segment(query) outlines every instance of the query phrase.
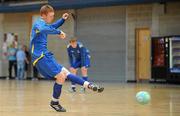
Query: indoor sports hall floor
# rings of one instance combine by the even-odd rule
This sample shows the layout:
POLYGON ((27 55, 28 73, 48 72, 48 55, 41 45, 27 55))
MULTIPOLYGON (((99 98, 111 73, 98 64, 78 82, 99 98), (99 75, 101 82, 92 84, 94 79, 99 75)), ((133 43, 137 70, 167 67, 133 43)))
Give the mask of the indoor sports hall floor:
POLYGON ((72 94, 67 91, 70 83, 66 83, 63 88, 63 91, 61 99, 61 104, 67 109, 67 113, 62 113, 56 112, 49 107, 49 102, 51 98, 51 93, 52 89, 53 81, 27 81, 5 80, 0 80, 0 116, 180 116, 180 94, 179 87, 175 85, 153 84, 137 84, 129 83, 131 84, 115 83, 103 83, 105 89, 104 93, 100 94, 89 91, 85 94, 81 94, 78 87, 77 93, 72 94), (135 100, 135 93, 141 90, 144 90, 150 92, 152 99, 150 104, 146 105, 142 105, 138 104, 135 100))

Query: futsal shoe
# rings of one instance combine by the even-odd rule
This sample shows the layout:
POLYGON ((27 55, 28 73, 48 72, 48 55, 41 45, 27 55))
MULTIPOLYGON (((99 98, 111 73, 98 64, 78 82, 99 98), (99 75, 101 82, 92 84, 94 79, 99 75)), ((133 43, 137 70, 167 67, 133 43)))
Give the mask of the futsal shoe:
POLYGON ((51 107, 58 112, 66 112, 66 109, 62 107, 59 103, 60 102, 57 102, 51 101, 50 104, 51 107))
POLYGON ((76 88, 70 87, 69 90, 70 93, 72 93, 76 92, 76 88))
POLYGON ((94 84, 90 84, 89 83, 88 88, 94 90, 92 91, 97 91, 99 93, 103 92, 104 88, 94 84))
POLYGON ((95 84, 90 83, 88 86, 88 88, 94 91, 97 91, 98 88, 97 87, 95 84))
POLYGON ((81 93, 85 93, 85 88, 83 87, 81 87, 80 91, 81 93))

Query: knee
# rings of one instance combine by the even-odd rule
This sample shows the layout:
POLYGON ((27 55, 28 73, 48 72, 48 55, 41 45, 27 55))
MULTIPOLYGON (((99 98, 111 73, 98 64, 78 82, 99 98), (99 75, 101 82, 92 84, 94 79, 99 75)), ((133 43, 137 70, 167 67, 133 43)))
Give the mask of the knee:
POLYGON ((64 69, 63 67, 62 72, 65 76, 66 78, 70 73, 65 67, 64 69))
POLYGON ((63 84, 65 82, 66 76, 65 74, 61 72, 62 73, 59 73, 56 77, 56 82, 60 84, 63 84))
POLYGON ((80 69, 82 70, 81 71, 83 76, 87 76, 87 73, 88 69, 84 67, 80 69))
POLYGON ((70 70, 71 73, 76 74, 77 71, 75 71, 77 70, 71 67, 70 70))

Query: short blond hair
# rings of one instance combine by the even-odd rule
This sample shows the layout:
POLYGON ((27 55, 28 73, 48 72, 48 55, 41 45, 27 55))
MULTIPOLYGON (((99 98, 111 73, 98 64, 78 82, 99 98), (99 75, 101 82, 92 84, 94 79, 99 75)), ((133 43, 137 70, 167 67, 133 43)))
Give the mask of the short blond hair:
POLYGON ((74 38, 70 40, 69 39, 69 43, 73 43, 78 41, 76 40, 78 39, 74 38))
POLYGON ((40 10, 40 14, 42 17, 43 14, 46 15, 50 12, 54 12, 54 8, 52 6, 48 5, 43 5, 40 10))

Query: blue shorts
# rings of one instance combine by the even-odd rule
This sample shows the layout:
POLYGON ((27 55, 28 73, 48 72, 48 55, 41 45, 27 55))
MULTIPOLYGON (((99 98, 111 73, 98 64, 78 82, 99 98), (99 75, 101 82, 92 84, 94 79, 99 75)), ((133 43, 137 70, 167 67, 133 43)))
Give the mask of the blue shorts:
POLYGON ((62 65, 58 64, 54 57, 52 53, 50 54, 43 55, 45 56, 39 60, 36 64, 37 65, 35 65, 38 70, 45 78, 49 79, 53 79, 56 75, 60 73, 63 67, 62 65))
POLYGON ((88 60, 85 61, 84 65, 82 65, 80 60, 75 61, 72 65, 71 63, 71 67, 75 69, 80 68, 84 66, 87 68, 91 67, 90 66, 90 61, 88 60))

